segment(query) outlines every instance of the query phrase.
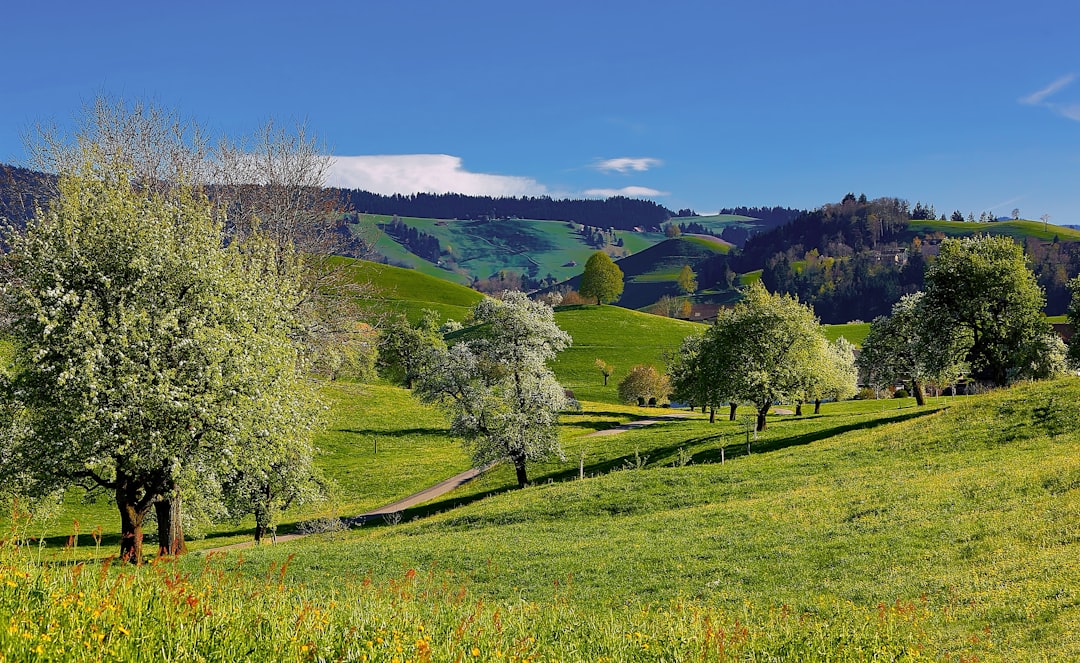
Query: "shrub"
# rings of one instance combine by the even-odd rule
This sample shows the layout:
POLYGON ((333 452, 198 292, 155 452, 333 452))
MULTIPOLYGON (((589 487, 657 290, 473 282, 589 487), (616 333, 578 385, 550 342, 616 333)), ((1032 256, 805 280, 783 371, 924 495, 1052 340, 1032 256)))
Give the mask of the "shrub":
POLYGON ((633 367, 618 385, 619 398, 628 403, 636 402, 640 405, 647 403, 654 406, 661 401, 666 401, 671 389, 670 381, 667 375, 661 373, 654 367, 650 365, 638 365, 633 367))

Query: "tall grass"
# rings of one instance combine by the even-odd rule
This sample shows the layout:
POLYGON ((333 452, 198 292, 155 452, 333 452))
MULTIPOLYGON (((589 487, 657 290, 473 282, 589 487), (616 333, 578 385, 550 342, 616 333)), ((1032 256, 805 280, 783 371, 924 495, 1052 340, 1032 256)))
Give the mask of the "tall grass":
POLYGON ((343 578, 332 591, 314 591, 295 579, 287 558, 252 570, 242 556, 210 555, 193 565, 168 560, 137 568, 104 564, 44 564, 31 550, 7 540, 0 555, 0 661, 385 661, 389 662, 474 661, 739 661, 743 660, 890 661, 932 660, 936 653, 925 641, 924 624, 937 618, 924 603, 897 603, 865 608, 842 602, 823 602, 810 612, 748 605, 728 611, 693 598, 605 607, 576 603, 572 577, 557 581, 554 597, 544 600, 489 601, 473 592, 464 577, 434 568, 418 571, 411 569, 382 582, 366 577, 343 578))

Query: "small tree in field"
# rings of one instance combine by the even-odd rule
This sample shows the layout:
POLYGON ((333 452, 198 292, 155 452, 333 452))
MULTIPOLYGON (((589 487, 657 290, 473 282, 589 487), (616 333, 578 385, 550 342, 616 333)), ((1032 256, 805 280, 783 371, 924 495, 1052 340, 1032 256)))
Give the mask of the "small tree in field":
POLYGON ((518 292, 505 292, 502 300, 485 299, 473 309, 472 316, 476 325, 468 336, 447 350, 436 350, 429 368, 417 380, 416 393, 425 401, 443 405, 452 417, 452 433, 462 436, 477 465, 506 460, 514 464, 520 488, 528 484, 526 463, 563 455, 557 433, 557 414, 570 403, 546 363, 571 344, 571 337, 558 327, 551 308, 518 292))
POLYGON ((255 233, 226 245, 224 226, 208 200, 181 181, 160 192, 141 187, 124 164, 103 158, 95 146, 88 146, 81 166, 61 174, 58 198, 23 229, 5 237, 11 251, 1 259, 5 275, 1 292, 20 364, 4 396, 25 414, 25 432, 0 453, 0 475, 28 494, 40 494, 78 484, 91 493, 110 492, 119 512, 121 523, 120 558, 138 563, 142 558, 143 523, 152 507, 156 511, 162 554, 183 552, 179 527, 181 486, 189 499, 213 506, 222 502, 221 485, 257 464, 273 464, 281 449, 301 450, 315 423, 315 397, 299 372, 299 351, 290 339, 299 292, 299 259, 255 233))
POLYGON ((677 282, 680 292, 687 295, 692 294, 696 291, 698 285, 695 273, 689 265, 683 265, 677 278, 677 282))
POLYGON ((617 301, 623 291, 623 274, 621 270, 605 252, 596 252, 587 260, 582 276, 579 292, 583 297, 595 298, 598 305, 617 301))
POLYGON ((595 362, 595 364, 603 377, 603 385, 608 386, 608 380, 614 372, 614 367, 603 360, 598 358, 595 362))
POLYGON ((618 391, 620 399, 628 403, 658 403, 666 400, 671 391, 671 384, 669 378, 650 365, 638 365, 633 367, 618 385, 618 391))

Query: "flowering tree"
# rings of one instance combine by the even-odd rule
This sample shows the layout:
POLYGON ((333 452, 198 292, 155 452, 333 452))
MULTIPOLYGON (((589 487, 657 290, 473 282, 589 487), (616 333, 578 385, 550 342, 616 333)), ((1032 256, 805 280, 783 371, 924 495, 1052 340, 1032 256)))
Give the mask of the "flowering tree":
POLYGON ((557 414, 570 403, 546 363, 571 344, 571 337, 555 323, 552 309, 544 303, 533 301, 520 292, 505 292, 501 300, 485 299, 474 307, 472 317, 476 325, 466 337, 447 350, 435 349, 430 367, 418 377, 415 391, 424 401, 442 404, 452 417, 452 432, 463 437, 477 465, 506 460, 514 465, 520 487, 527 485, 526 462, 563 455, 557 434, 557 414))
POLYGON ((121 519, 120 558, 139 563, 142 558, 143 523, 151 508, 156 508, 161 552, 169 555, 184 551, 179 521, 181 488, 189 499, 220 505, 223 483, 254 466, 273 464, 283 449, 310 454, 309 434, 315 422, 314 396, 298 372, 299 352, 291 339, 300 291, 299 258, 255 233, 226 245, 224 224, 207 198, 181 181, 159 191, 140 185, 130 169, 89 144, 80 164, 60 174, 57 199, 22 230, 4 237, 11 249, 1 260, 4 276, 1 292, 18 361, 14 375, 4 380, 5 401, 21 413, 22 430, 0 452, 0 476, 29 494, 40 494, 74 485, 112 495, 121 519))

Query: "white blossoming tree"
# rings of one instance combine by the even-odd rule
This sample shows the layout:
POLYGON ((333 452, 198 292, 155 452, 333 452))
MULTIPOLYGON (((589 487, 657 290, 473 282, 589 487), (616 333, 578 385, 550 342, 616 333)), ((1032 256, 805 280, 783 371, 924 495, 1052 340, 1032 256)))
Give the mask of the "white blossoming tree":
POLYGON ((485 299, 473 309, 472 316, 476 325, 466 338, 447 349, 434 352, 431 366, 419 377, 415 391, 424 401, 442 404, 452 417, 452 432, 463 437, 477 465, 506 460, 514 465, 519 486, 527 485, 526 463, 554 456, 563 457, 557 434, 557 414, 568 405, 568 398, 546 363, 571 344, 571 337, 555 323, 552 309, 544 303, 531 300, 520 292, 506 292, 501 299, 485 299))
POLYGON ((25 423, 19 435, 6 437, 0 456, 0 476, 32 495, 79 485, 92 493, 108 492, 116 503, 121 521, 120 558, 138 563, 142 558, 143 524, 152 507, 156 509, 161 554, 176 554, 184 550, 179 520, 181 498, 223 502, 222 486, 238 474, 283 462, 287 454, 311 455, 310 432, 315 422, 314 395, 298 371, 298 349, 290 339, 300 291, 299 259, 255 232, 242 241, 227 242, 223 220, 206 197, 178 180, 157 190, 140 184, 121 160, 105 158, 95 145, 85 145, 81 163, 60 174, 57 199, 23 229, 4 238, 11 250, 1 258, 3 303, 18 362, 12 375, 4 378, 5 406, 16 409, 25 423))

